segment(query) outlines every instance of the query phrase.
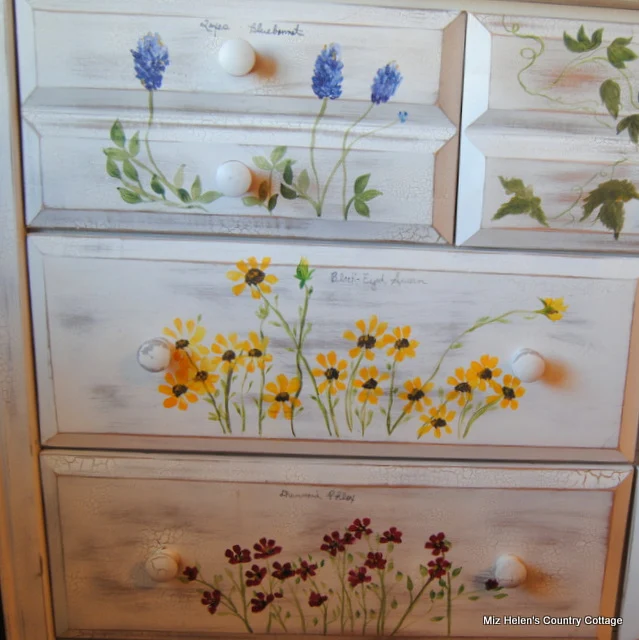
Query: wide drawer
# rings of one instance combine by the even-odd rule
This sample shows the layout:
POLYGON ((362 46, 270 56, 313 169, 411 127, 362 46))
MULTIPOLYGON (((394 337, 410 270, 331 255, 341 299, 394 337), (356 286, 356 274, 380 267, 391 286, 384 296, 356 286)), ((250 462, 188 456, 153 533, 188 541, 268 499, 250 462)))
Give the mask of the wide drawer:
POLYGON ((28 241, 42 441, 53 446, 173 448, 227 451, 534 459, 620 460, 632 459, 637 428, 637 367, 633 320, 639 261, 426 251, 190 241, 32 236, 28 241))
POLYGON ((480 464, 449 465, 287 458, 180 457, 64 452, 42 454, 42 458, 57 630, 60 637, 112 638, 245 637, 250 633, 350 636, 370 635, 480 637, 611 638, 611 621, 595 624, 599 616, 613 619, 632 476, 631 467, 578 468, 566 466, 514 467, 480 464))
POLYGON ((344 5, 324 2, 260 2, 241 0, 157 3, 152 0, 103 3, 96 0, 19 0, 17 10, 24 142, 27 222, 33 227, 134 229, 296 237, 402 240, 431 243, 453 241, 459 118, 465 16, 457 12, 344 5), (253 70, 242 77, 225 72, 220 54, 227 42, 239 40, 257 55, 253 70), (54 34, 75 33, 67 42, 54 34))

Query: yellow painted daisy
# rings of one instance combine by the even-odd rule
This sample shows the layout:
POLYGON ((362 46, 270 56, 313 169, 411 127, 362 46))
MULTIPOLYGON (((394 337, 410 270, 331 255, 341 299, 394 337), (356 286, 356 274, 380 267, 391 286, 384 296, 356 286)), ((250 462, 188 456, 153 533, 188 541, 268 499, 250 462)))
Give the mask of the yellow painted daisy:
POLYGON ((251 373, 258 369, 264 370, 267 364, 272 362, 273 358, 272 354, 266 353, 270 338, 266 337, 261 338, 256 332, 250 332, 248 340, 245 344, 247 361, 246 368, 251 373))
POLYGON ((482 391, 485 391, 492 380, 500 376, 503 371, 497 367, 499 358, 487 355, 482 355, 479 362, 473 361, 467 372, 467 380, 472 388, 478 388, 482 391))
POLYGON ((444 431, 448 434, 452 433, 452 429, 449 424, 455 419, 456 411, 449 411, 444 403, 437 408, 431 408, 428 415, 423 415, 419 417, 425 424, 418 430, 417 435, 420 438, 432 430, 435 437, 439 439, 444 431))
MULTIPOLYGON (((472 396, 473 387, 466 372, 463 367, 455 368, 455 376, 449 376, 447 379, 447 383, 452 386, 452 388, 447 395, 447 401, 457 400, 457 402, 461 407, 471 400, 472 396)), ((471 379, 476 380, 475 376, 471 376, 471 379)))
POLYGON ((357 397, 358 401, 362 403, 367 401, 371 404, 378 404, 378 397, 383 395, 383 391, 378 384, 389 378, 389 374, 385 373, 380 374, 376 366, 362 368, 359 373, 359 379, 354 381, 354 386, 361 390, 357 397))
POLYGON ((369 318, 368 327, 363 319, 358 320, 355 324, 358 334, 350 330, 344 332, 343 337, 348 340, 355 342, 356 346, 349 351, 350 358, 356 358, 362 351, 366 358, 371 361, 374 359, 373 349, 385 346, 383 336, 388 326, 387 322, 379 323, 376 315, 373 315, 369 318))
POLYGON ((172 408, 177 407, 179 410, 186 411, 189 405, 198 401, 198 396, 191 388, 191 382, 189 379, 188 370, 185 366, 173 373, 168 371, 165 375, 165 380, 166 384, 158 385, 158 391, 162 394, 167 396, 163 403, 164 408, 172 408))
POLYGON ((490 386, 499 395, 486 397, 488 403, 500 401, 500 407, 505 408, 509 407, 515 411, 519 405, 518 399, 522 397, 525 393, 525 388, 521 387, 521 381, 517 378, 507 373, 503 379, 503 385, 493 381, 490 386))
POLYGON ((286 419, 291 419, 293 408, 297 408, 301 406, 301 401, 294 395, 300 387, 300 382, 298 378, 294 377, 289 380, 285 374, 279 374, 276 379, 276 382, 270 382, 266 384, 265 389, 264 401, 270 404, 268 411, 268 416, 276 420, 281 410, 286 419))
POLYGON ((408 403, 403 408, 404 413, 411 413, 413 408, 420 412, 424 411, 426 406, 432 405, 432 401, 426 394, 434 388, 434 383, 430 382, 426 384, 422 384, 421 378, 417 377, 404 383, 405 391, 401 391, 397 396, 408 403))
POLYGON ((237 296, 241 294, 248 285, 252 296, 255 300, 260 298, 262 294, 270 294, 272 291, 271 285, 275 284, 278 280, 276 276, 264 273, 271 261, 271 257, 264 257, 260 264, 255 257, 250 257, 247 261, 241 260, 236 263, 238 271, 232 271, 227 272, 227 278, 232 281, 240 283, 233 286, 232 291, 237 296))
POLYGON ((189 359, 186 356, 185 351, 188 347, 192 360, 196 360, 200 357, 208 354, 209 350, 202 342, 206 334, 205 328, 196 320, 191 319, 184 321, 177 317, 173 322, 173 327, 164 327, 163 334, 172 339, 175 343, 175 350, 173 356, 176 361, 181 362, 189 359))
POLYGON ((311 371, 315 377, 323 380, 318 386, 319 394, 324 393, 330 387, 330 393, 334 395, 341 390, 345 390, 346 386, 343 381, 347 378, 347 364, 346 360, 338 360, 336 353, 331 351, 327 354, 319 354, 316 359, 321 368, 316 368, 311 371))
POLYGON ((536 312, 545 316, 553 322, 561 320, 569 307, 564 302, 564 298, 546 298, 544 299, 540 298, 540 300, 544 306, 544 308, 536 312))
POLYGON ((413 359, 416 355, 415 349, 419 346, 419 342, 415 340, 410 340, 411 330, 409 325, 404 327, 398 327, 393 330, 391 335, 386 336, 385 343, 393 345, 387 350, 387 355, 393 357, 398 362, 402 362, 407 357, 413 359))
POLYGON ((203 395, 215 392, 217 383, 219 382, 220 376, 213 373, 215 366, 210 357, 205 357, 197 361, 195 368, 191 366, 188 370, 189 385, 191 389, 200 395, 203 395))
POLYGON ((231 368, 235 368, 244 364, 246 358, 247 344, 245 341, 239 341, 236 333, 233 333, 226 337, 221 334, 216 335, 216 340, 211 346, 211 362, 215 368, 220 367, 222 372, 227 374, 231 368))

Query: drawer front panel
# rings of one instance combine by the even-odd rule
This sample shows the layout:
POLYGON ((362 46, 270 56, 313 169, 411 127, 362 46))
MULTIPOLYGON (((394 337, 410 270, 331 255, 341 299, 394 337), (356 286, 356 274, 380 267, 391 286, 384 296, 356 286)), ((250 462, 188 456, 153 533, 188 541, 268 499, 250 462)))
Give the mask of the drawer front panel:
POLYGON ((609 251, 636 251, 639 235, 639 184, 636 180, 637 158, 639 68, 635 48, 639 27, 630 15, 625 23, 606 23, 607 13, 601 12, 601 19, 588 21, 516 16, 469 15, 460 178, 459 223, 457 229, 457 243, 484 247, 517 247, 609 251))
POLYGON ((209 3, 163 4, 142 0, 105 6, 96 2, 23 1, 18 3, 24 129, 27 218, 33 227, 147 229, 261 235, 452 242, 455 200, 458 120, 465 19, 459 12, 406 10, 319 3, 221 2, 212 16, 209 3), (257 55, 253 71, 241 77, 227 73, 218 58, 223 45, 238 39, 250 45, 257 55), (233 175, 243 186, 234 191, 217 170, 229 161, 242 164, 233 175), (72 41, 61 42, 58 33, 78 33, 72 41))
POLYGON ((508 637, 515 634, 506 616, 537 619, 541 622, 516 625, 516 637, 611 638, 611 624, 591 625, 597 616, 613 616, 632 474, 627 468, 584 469, 559 467, 506 469, 493 466, 444 466, 286 459, 119 457, 66 452, 42 455, 58 633, 65 637, 139 638, 137 630, 165 639, 177 632, 194 637, 231 637, 255 634, 363 635, 508 637), (501 626, 483 624, 488 613, 505 620, 501 626))
POLYGON ((238 451, 315 452, 424 456, 517 456, 521 458, 622 460, 633 456, 637 419, 634 389, 624 381, 636 379, 634 352, 631 346, 636 280, 630 276, 636 261, 606 262, 533 256, 501 256, 454 253, 307 247, 301 261, 299 247, 171 241, 31 237, 30 253, 41 421, 44 442, 55 445, 127 447, 133 445, 238 451), (527 358, 546 366, 538 381, 526 380, 517 364, 522 348, 527 358), (148 358, 167 357, 154 374, 139 366, 135 355, 149 369, 148 358))

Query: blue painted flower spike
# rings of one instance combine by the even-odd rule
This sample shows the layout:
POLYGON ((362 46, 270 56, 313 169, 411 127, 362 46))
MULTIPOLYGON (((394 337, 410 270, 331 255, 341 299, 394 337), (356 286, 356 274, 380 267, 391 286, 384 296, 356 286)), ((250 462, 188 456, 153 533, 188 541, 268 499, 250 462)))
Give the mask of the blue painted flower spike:
POLYGON ((394 61, 377 70, 371 89, 371 99, 372 103, 377 105, 381 103, 386 103, 393 97, 402 81, 403 77, 399 71, 398 66, 394 61))
POLYGON ((343 77, 342 70, 344 65, 340 58, 341 54, 341 49, 338 44, 332 43, 324 48, 317 58, 315 63, 314 72, 312 79, 312 89, 316 96, 321 99, 328 98, 332 100, 339 98, 342 93, 342 87, 343 77))
POLYGON ((158 33, 153 34, 149 33, 138 40, 137 50, 131 50, 134 61, 134 67, 136 76, 148 91, 154 91, 161 88, 165 68, 170 65, 168 49, 163 43, 158 33))
POLYGON ((399 113, 398 111, 398 117, 401 123, 405 123, 407 120, 408 116, 408 112, 404 111, 400 111, 399 113))

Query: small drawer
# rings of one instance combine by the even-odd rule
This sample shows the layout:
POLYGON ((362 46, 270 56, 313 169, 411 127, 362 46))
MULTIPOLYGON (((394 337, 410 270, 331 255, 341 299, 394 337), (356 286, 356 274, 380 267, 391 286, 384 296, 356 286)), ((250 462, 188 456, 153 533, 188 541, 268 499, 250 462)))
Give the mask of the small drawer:
POLYGON ((639 245, 639 188, 636 146, 639 139, 639 106, 638 19, 629 11, 625 22, 608 22, 611 13, 601 10, 599 19, 584 20, 500 15, 468 15, 460 171, 459 212, 456 243, 470 246, 625 252, 636 252, 639 245))
POLYGON ((42 437, 47 446, 163 449, 470 458, 621 461, 633 459, 638 417, 635 302, 639 261, 462 252, 306 246, 177 240, 58 237, 41 235, 29 238, 33 314, 42 437))
POLYGON ((64 452, 42 454, 57 636, 108 639, 228 638, 270 634, 291 635, 526 638, 610 638, 618 623, 615 605, 632 477, 631 467, 584 468, 564 466, 509 467, 481 464, 431 464, 284 458, 180 457, 64 452))
POLYGON ((118 1, 106 5, 96 0, 19 0, 17 9, 24 132, 27 223, 33 227, 130 229, 183 232, 453 243, 453 237, 465 16, 458 12, 397 9, 324 3, 232 1, 222 2, 157 3, 152 0, 118 1), (76 33, 68 42, 54 34, 76 33))

